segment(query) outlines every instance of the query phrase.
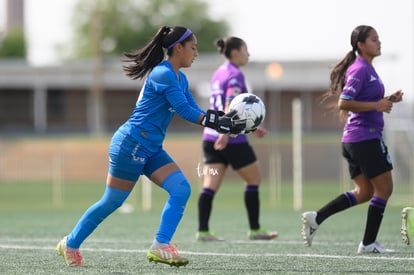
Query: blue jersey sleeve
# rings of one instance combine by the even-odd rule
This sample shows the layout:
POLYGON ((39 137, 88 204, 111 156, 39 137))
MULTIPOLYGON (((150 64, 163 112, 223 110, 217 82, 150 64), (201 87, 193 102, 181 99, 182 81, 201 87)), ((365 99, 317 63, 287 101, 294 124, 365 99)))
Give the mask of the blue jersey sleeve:
POLYGON ((158 92, 159 91, 163 94, 173 110, 182 118, 193 123, 197 123, 199 116, 204 113, 198 106, 189 90, 188 86, 188 82, 186 76, 181 72, 179 72, 179 80, 173 71, 167 70, 158 74, 154 74, 152 79, 156 84, 158 92))

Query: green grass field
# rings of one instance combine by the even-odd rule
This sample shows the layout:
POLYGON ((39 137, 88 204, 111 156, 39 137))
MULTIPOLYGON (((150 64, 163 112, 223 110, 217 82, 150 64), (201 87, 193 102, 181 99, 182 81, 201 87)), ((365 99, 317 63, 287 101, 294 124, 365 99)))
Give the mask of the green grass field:
MULTIPOLYGON (((71 268, 65 266, 62 258, 58 257, 54 249, 57 242, 70 231, 84 210, 98 199, 103 191, 103 185, 94 183, 67 183, 64 188, 63 203, 61 207, 53 207, 53 189, 51 184, 43 183, 0 183, 0 274, 344 274, 414 274, 414 248, 402 243, 400 235, 400 216, 401 206, 389 203, 378 238, 386 247, 395 248, 399 252, 391 255, 358 255, 356 251, 363 234, 367 205, 362 205, 336 215, 327 220, 321 227, 312 247, 305 247, 302 243, 300 232, 301 227, 300 216, 301 211, 292 211, 292 191, 289 184, 284 184, 281 189, 281 199, 275 201, 270 198, 267 183, 261 186, 261 222, 262 226, 279 232, 279 237, 271 242, 247 240, 247 220, 242 198, 244 188, 239 184, 227 183, 216 196, 213 214, 210 225, 212 230, 225 238, 226 242, 214 243, 199 243, 194 240, 197 227, 197 199, 200 186, 193 184, 193 192, 184 217, 173 240, 178 243, 180 252, 191 260, 186 267, 177 268, 148 262, 145 256, 154 236, 166 195, 156 186, 153 190, 153 210, 143 211, 141 207, 141 190, 138 185, 126 203, 136 209, 130 213, 122 213, 118 211, 108 218, 85 242, 82 247, 82 253, 87 266, 83 268, 71 268)), ((307 183, 304 188, 303 210, 315 210, 340 192, 338 184, 320 183, 307 183)))

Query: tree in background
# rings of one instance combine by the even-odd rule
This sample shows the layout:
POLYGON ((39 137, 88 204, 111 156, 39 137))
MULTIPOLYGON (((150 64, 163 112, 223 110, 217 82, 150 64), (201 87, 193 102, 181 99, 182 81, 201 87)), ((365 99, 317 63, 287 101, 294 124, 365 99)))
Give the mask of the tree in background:
POLYGON ((26 41, 24 35, 23 29, 21 28, 16 28, 18 27, 12 29, 7 32, 3 39, 0 39, 0 57, 15 58, 26 58, 27 53, 26 46, 26 41))
POLYGON ((90 113, 89 126, 93 134, 100 134, 105 130, 103 124, 105 117, 105 111, 103 107, 103 58, 110 56, 122 57, 124 52, 130 52, 143 47, 152 37, 155 32, 163 25, 173 26, 180 25, 190 28, 197 36, 199 53, 215 52, 214 40, 228 33, 228 24, 224 21, 210 19, 207 13, 208 5, 201 0, 95 0, 85 1, 79 0, 74 10, 73 23, 74 30, 73 35, 74 41, 66 48, 61 46, 62 53, 71 52, 66 56, 70 59, 92 58, 93 79, 91 85, 88 109, 90 113))
POLYGON ((200 0, 125 0, 121 1, 113 0, 100 0, 94 3, 94 1, 79 1, 75 9, 73 18, 74 34, 74 41, 71 46, 71 51, 70 58, 74 59, 94 56, 96 49, 96 32, 99 31, 100 47, 104 56, 120 56, 125 52, 136 50, 146 44, 153 34, 163 25, 170 25, 168 26, 180 25, 188 27, 197 35, 198 43, 198 49, 200 53, 206 53, 215 51, 214 40, 227 34, 228 30, 228 23, 222 20, 213 20, 209 18, 207 13, 208 5, 204 2, 200 0), (99 18, 99 28, 97 31, 96 18, 99 18))

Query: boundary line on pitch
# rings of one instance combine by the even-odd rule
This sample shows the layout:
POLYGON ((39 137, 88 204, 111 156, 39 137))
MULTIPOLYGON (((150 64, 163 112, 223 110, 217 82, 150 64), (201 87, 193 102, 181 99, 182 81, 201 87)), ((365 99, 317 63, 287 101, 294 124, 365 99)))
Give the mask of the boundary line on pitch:
MULTIPOLYGON (((335 255, 317 254, 301 254, 285 253, 287 254, 279 253, 265 253, 259 255, 262 257, 269 257, 310 258, 345 259, 360 259, 375 260, 402 261, 408 261, 406 260, 414 261, 414 257, 404 257, 370 256, 359 255, 357 256, 335 255)), ((192 255, 214 256, 237 257, 250 257, 257 256, 257 253, 252 254, 244 253, 224 253, 206 252, 202 252, 180 251, 181 254, 192 255)), ((149 249, 122 249, 100 248, 83 248, 82 251, 100 252, 117 253, 146 253, 149 249)), ((4 244, 0 244, 0 249, 29 250, 55 250, 55 247, 35 246, 10 245, 4 244)))
MULTIPOLYGON (((227 240, 220 242, 216 242, 217 245, 224 244, 245 244, 268 245, 282 244, 297 245, 303 245, 303 240, 283 240, 277 239, 275 240, 227 240)), ((38 242, 42 243, 57 242, 60 238, 27 238, 5 237, 0 237, 0 242, 7 243, 32 242, 30 243, 38 242)), ((105 239, 94 238, 90 238, 87 242, 91 244, 104 244, 123 243, 146 244, 150 245, 152 241, 132 240, 105 239)), ((313 244, 319 246, 355 246, 358 245, 354 242, 334 242, 314 241, 313 244)), ((179 242, 180 244, 187 243, 198 243, 203 246, 203 242, 198 242, 194 240, 189 241, 181 240, 179 242)))

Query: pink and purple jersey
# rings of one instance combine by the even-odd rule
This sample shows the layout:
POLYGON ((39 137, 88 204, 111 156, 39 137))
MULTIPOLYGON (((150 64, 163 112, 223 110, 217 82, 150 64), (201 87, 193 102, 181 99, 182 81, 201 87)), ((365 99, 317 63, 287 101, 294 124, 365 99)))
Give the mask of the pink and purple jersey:
MULTIPOLYGON (((218 110, 219 111, 223 111, 225 107, 226 101, 230 101, 236 96, 241 93, 247 93, 247 90, 245 82, 245 78, 238 66, 230 62, 224 62, 215 72, 211 80, 210 89, 210 109, 218 110)), ((203 134, 203 140, 215 142, 220 135, 215 130, 205 127, 203 134)), ((228 143, 240 143, 247 142, 247 137, 244 135, 239 135, 236 137, 229 137, 228 143)))
MULTIPOLYGON (((365 102, 375 102, 381 100, 384 96, 384 85, 373 67, 364 59, 358 56, 352 65, 349 66, 346 73, 344 86, 339 99, 346 100, 353 100, 365 102)), ((383 113, 375 110, 362 112, 349 112, 347 121, 344 127, 342 142, 348 143, 353 142, 357 142, 376 138, 381 139, 384 124, 383 113)))

